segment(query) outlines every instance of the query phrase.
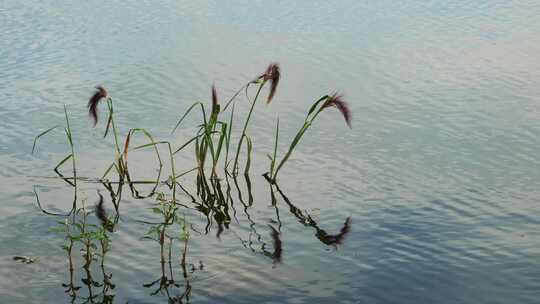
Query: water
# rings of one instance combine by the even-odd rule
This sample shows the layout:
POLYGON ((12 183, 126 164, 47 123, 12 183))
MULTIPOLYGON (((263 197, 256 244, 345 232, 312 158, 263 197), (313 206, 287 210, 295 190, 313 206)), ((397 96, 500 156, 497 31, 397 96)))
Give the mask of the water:
MULTIPOLYGON (((537 303, 540 296, 540 224, 539 189, 540 107, 540 7, 536 1, 339 1, 233 1, 223 2, 141 1, 71 3, 55 1, 3 1, 0 5, 0 225, 0 303, 62 303, 72 301, 62 284, 69 283, 69 271, 61 234, 49 232, 59 219, 42 214, 36 206, 34 187, 48 210, 62 211, 70 208, 72 191, 62 181, 40 178, 53 175, 52 167, 69 152, 60 131, 41 141, 36 154, 30 155, 33 137, 52 125, 62 124, 64 103, 70 112, 81 176, 99 176, 114 156, 112 141, 101 139, 104 121, 92 130, 84 109, 94 85, 104 84, 114 98, 118 124, 123 137, 131 126, 147 128, 158 138, 171 139, 176 145, 188 139, 196 118, 189 118, 179 133, 172 137, 168 134, 182 112, 194 101, 209 102, 210 84, 215 83, 222 101, 263 70, 270 61, 280 62, 284 74, 275 100, 268 107, 258 103, 249 132, 255 143, 252 173, 253 204, 249 206, 245 181, 240 178, 244 207, 233 184, 236 217, 218 240, 215 222, 205 235, 206 217, 192 209, 186 210, 186 217, 202 235, 192 231, 187 260, 193 266, 186 281, 177 261, 173 270, 178 287, 171 287, 171 295, 181 295, 188 290, 190 303, 537 303), (353 127, 350 131, 336 111, 327 111, 313 126, 281 174, 279 186, 291 203, 330 234, 338 233, 347 217, 351 216, 351 231, 341 246, 327 246, 316 237, 316 228, 303 224, 279 193, 272 207, 269 186, 261 175, 269 167, 265 154, 272 150, 272 129, 279 113, 283 153, 313 100, 334 90, 344 92, 353 113, 353 127), (273 251, 269 225, 280 229, 283 246, 282 264, 275 264, 262 250, 273 251), (39 258, 29 265, 12 260, 16 254, 39 258)), ((149 227, 139 220, 156 220, 149 210, 155 199, 135 200, 125 191, 122 216, 105 263, 105 273, 112 273, 114 303, 166 303, 166 294, 150 295, 158 286, 143 287, 161 277, 159 244, 142 238, 149 227)), ((130 161, 139 176, 151 178, 156 164, 143 153, 132 153, 130 161)), ((82 298, 89 293, 81 280, 86 277, 78 250, 74 281, 82 298)), ((92 205, 97 201, 97 184, 83 183, 79 194, 92 205)), ((193 166, 193 159, 180 155, 176 162, 185 171, 193 166)), ((92 268, 94 280, 102 282, 101 269, 92 268)), ((184 177, 181 182, 193 189, 193 177, 184 177)), ((188 206, 195 207, 187 197, 181 197, 188 206)), ((246 113, 245 100, 237 107, 246 113)))

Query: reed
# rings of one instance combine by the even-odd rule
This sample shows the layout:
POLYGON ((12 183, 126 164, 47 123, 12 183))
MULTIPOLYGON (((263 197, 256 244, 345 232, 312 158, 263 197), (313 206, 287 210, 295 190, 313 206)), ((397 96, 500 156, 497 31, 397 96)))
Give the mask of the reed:
MULTIPOLYGON (((78 177, 76 154, 68 110, 64 107, 65 124, 64 131, 71 152, 57 163, 54 169, 57 175, 74 188, 74 198, 71 213, 77 209, 77 190, 79 182, 98 181, 110 192, 112 202, 118 215, 124 184, 128 185, 133 197, 142 198, 154 196, 159 186, 165 184, 172 190, 172 201, 176 202, 177 187, 185 191, 178 179, 196 171, 197 195, 202 198, 208 208, 214 210, 220 224, 231 222, 228 213, 216 208, 227 205, 230 195, 224 196, 219 181, 221 176, 225 176, 229 191, 228 176, 232 176, 239 191, 236 177, 239 171, 239 156, 245 149, 246 161, 243 169, 249 194, 248 203, 244 203, 239 192, 240 200, 246 208, 253 203, 249 174, 253 164, 254 138, 248 135, 249 124, 254 120, 253 113, 256 105, 261 97, 263 89, 268 84, 267 104, 274 100, 281 78, 281 70, 278 63, 270 63, 262 74, 245 84, 222 105, 215 85, 211 86, 210 104, 196 101, 180 116, 170 134, 177 132, 188 115, 199 109, 200 116, 195 133, 190 135, 187 141, 178 145, 172 141, 156 140, 148 130, 141 128, 130 128, 123 139, 116 123, 115 103, 109 92, 102 86, 98 86, 87 102, 88 115, 94 128, 100 121, 99 106, 105 102, 107 106, 107 118, 103 138, 112 133, 114 145, 114 159, 99 179, 78 177), (130 167, 129 156, 132 151, 151 147, 158 169, 155 179, 145 180, 136 179, 130 167), (237 108, 237 98, 243 90, 248 100, 247 114, 243 119, 242 128, 238 135, 233 136, 233 125, 239 119, 235 112, 237 108), (186 152, 188 146, 192 146, 196 164, 192 169, 177 172, 175 160, 176 154, 186 152), (168 179, 162 179, 163 160, 158 147, 166 145, 170 172, 168 179), (61 169, 71 160, 72 176, 65 176, 61 169), (153 185, 149 193, 143 195, 137 187, 144 184, 153 185), (133 148, 134 138, 140 134, 146 142, 133 148), (249 94, 252 87, 256 90, 252 99, 249 94), (238 138, 237 146, 233 146, 233 137, 238 138), (113 180, 114 172, 118 180, 113 180)), ((269 171, 263 175, 271 184, 275 184, 279 173, 294 151, 309 128, 324 110, 333 107, 340 111, 349 127, 351 127, 351 113, 348 105, 339 93, 325 95, 315 101, 309 109, 303 123, 282 157, 278 159, 280 120, 278 116, 276 123, 274 136, 273 151, 267 155, 270 160, 269 171)), ((60 126, 53 126, 37 135, 34 139, 32 153, 36 151, 38 142, 45 136, 60 126)), ((104 227, 109 223, 104 216, 100 218, 104 227)), ((101 215, 101 202, 95 212, 101 215)), ((41 204, 36 192, 37 202, 41 209, 41 204)), ((271 201, 275 205, 275 196, 271 201)))
MULTIPOLYGON (((74 196, 71 210, 65 215, 68 216, 74 212, 77 208, 77 188, 77 171, 75 151, 74 147, 72 130, 71 130, 69 118, 66 106, 64 104, 64 109, 65 125, 64 129, 67 142, 69 146, 70 152, 67 156, 62 159, 53 169, 56 174, 63 180, 68 184, 74 188, 74 196), (65 177, 60 171, 60 167, 69 160, 71 160, 72 168, 72 177, 65 177)), ((39 139, 57 128, 59 126, 54 126, 44 131, 39 134, 34 138, 32 150, 32 154, 34 153, 39 139)), ((48 212, 43 209, 39 200, 39 197, 35 188, 34 191, 39 208, 45 213, 56 215, 64 215, 62 214, 57 214, 48 212)))
POLYGON ((274 154, 270 157, 271 163, 271 171, 268 173, 270 182, 275 183, 280 170, 292 154, 294 150, 298 145, 303 136, 319 115, 322 112, 327 108, 334 107, 338 109, 344 118, 347 124, 351 129, 351 113, 348 105, 343 99, 343 95, 337 93, 337 92, 331 95, 326 95, 315 101, 308 111, 307 115, 301 127, 296 134, 287 151, 275 168, 277 146, 279 133, 279 120, 276 128, 274 154))
MULTIPOLYGON (((251 102, 251 105, 244 124, 237 146, 236 154, 235 159, 233 165, 233 175, 237 175, 238 169, 238 159, 242 145, 244 139, 251 141, 246 134, 247 130, 254 108, 259 96, 262 89, 267 82, 270 82, 270 90, 269 94, 267 98, 267 104, 271 102, 275 94, 281 75, 279 64, 275 63, 271 63, 267 68, 265 72, 256 79, 246 85, 246 95, 249 99, 247 92, 250 84, 259 84, 254 98, 251 102)), ((248 157, 250 151, 248 148, 248 157)))

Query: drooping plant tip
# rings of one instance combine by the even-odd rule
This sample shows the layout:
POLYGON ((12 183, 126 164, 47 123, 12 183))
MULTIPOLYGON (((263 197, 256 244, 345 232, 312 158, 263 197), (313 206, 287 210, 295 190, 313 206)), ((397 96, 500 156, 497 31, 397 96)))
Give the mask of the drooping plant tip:
POLYGON ((97 107, 101 99, 107 98, 108 94, 104 87, 102 86, 96 86, 96 91, 90 98, 87 106, 88 106, 89 115, 93 122, 94 127, 98 122, 98 118, 97 107))
POLYGON ((267 100, 267 104, 270 103, 274 96, 276 92, 277 88, 280 78, 280 68, 278 63, 271 63, 267 68, 265 72, 261 77, 264 81, 269 81, 270 83, 270 91, 267 100))
POLYGON ((340 112, 343 116, 349 128, 352 128, 351 122, 352 118, 351 112, 347 102, 343 100, 343 94, 337 93, 339 92, 334 92, 325 102, 322 107, 322 109, 324 109, 328 107, 336 107, 340 112))

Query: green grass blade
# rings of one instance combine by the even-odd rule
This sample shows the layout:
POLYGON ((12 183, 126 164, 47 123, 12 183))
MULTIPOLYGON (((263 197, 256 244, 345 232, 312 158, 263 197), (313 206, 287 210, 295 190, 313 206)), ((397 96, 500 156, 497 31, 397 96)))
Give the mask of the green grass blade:
MULTIPOLYGON (((249 83, 240 88, 226 103, 222 111, 220 112, 225 112, 229 106, 238 95, 243 91, 245 87, 249 85, 249 83)), ((234 107, 234 104, 233 105, 234 107)))
POLYGON ((34 138, 32 150, 32 155, 34 152, 36 147, 37 141, 39 138, 45 135, 53 130, 59 126, 54 126, 42 132, 34 138))
POLYGON ((329 98, 329 95, 325 95, 323 96, 313 104, 309 110, 307 115, 308 117, 314 112, 317 107, 319 103, 328 98, 329 98))
POLYGON ((172 134, 174 133, 181 123, 185 118, 191 111, 196 105, 201 104, 202 107, 202 103, 201 102, 197 102, 193 104, 192 104, 180 119, 179 119, 171 133, 172 134))
POLYGON ((189 140, 181 146, 176 150, 173 153, 173 155, 180 151, 194 141, 199 137, 202 135, 198 135, 194 137, 189 140))
POLYGON ((138 146, 134 147, 133 150, 136 150, 148 147, 155 146, 161 144, 168 144, 168 142, 166 141, 157 141, 159 142, 154 142, 138 146))
POLYGON ((198 169, 198 167, 195 167, 191 169, 180 174, 175 177, 178 178, 179 178, 185 175, 198 169))
POLYGON ((59 162, 54 169, 55 171, 67 161, 72 157, 73 157, 73 154, 69 154, 69 155, 59 162))
POLYGON ((104 180, 108 174, 115 165, 114 161, 107 169, 103 175, 101 179, 104 180))
POLYGON ((216 152, 216 157, 215 161, 216 163, 219 159, 223 144, 227 136, 227 124, 225 123, 221 123, 221 129, 218 145, 216 152))

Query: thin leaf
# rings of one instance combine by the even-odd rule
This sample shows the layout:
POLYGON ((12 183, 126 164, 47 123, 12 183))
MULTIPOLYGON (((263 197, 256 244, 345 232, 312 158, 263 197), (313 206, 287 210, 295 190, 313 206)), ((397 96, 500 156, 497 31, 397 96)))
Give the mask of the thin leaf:
POLYGON ((180 147, 174 152, 173 151, 173 155, 180 151, 188 145, 194 141, 199 137, 202 135, 198 135, 194 137, 189 140, 180 147))
POLYGON ((312 114, 317 107, 319 103, 328 98, 329 98, 329 95, 325 95, 322 97, 314 103, 311 107, 308 112, 308 117, 312 114))
POLYGON ((54 169, 55 171, 63 164, 71 158, 73 157, 73 154, 69 154, 69 155, 59 162, 54 169))
POLYGON ((38 139, 58 127, 59 126, 54 126, 42 132, 34 138, 34 140, 32 150, 32 154, 34 153, 37 142, 38 139))
POLYGON ((184 119, 196 105, 201 104, 202 106, 202 103, 201 102, 197 102, 193 104, 192 104, 184 114, 179 120, 172 131, 171 134, 173 134, 179 126, 184 119))

